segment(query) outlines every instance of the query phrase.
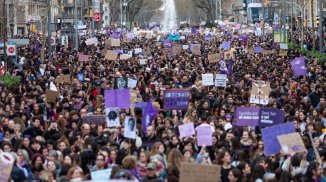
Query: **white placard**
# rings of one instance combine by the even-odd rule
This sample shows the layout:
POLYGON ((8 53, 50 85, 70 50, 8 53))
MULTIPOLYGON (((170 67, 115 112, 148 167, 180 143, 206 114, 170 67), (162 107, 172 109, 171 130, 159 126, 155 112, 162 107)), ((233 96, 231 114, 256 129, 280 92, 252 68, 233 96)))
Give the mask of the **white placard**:
POLYGON ((136 139, 136 120, 133 118, 129 116, 127 116, 125 117, 124 132, 124 137, 134 139, 136 139))
POLYGON ((107 127, 119 127, 120 125, 119 109, 120 108, 106 108, 105 113, 106 111, 106 115, 107 127))
POLYGON ((148 60, 149 59, 140 59, 139 62, 140 60, 140 65, 146 65, 148 60))
POLYGON ((128 88, 135 88, 137 85, 137 80, 136 80, 129 78, 128 79, 128 88))
POLYGON ((284 43, 280 43, 280 49, 287 50, 288 50, 288 44, 284 43))
POLYGON ((97 38, 90 38, 85 41, 86 45, 97 45, 98 43, 98 42, 97 38))
POLYGON ((205 86, 209 86, 214 85, 214 81, 213 74, 202 74, 202 85, 205 86))
POLYGON ((134 50, 135 54, 139 54, 142 53, 142 48, 135 48, 134 50))
POLYGON ((189 47, 189 45, 182 45, 183 50, 184 49, 188 49, 189 47))
POLYGON ((225 74, 216 74, 215 85, 215 86, 220 87, 226 87, 227 79, 227 75, 225 74))

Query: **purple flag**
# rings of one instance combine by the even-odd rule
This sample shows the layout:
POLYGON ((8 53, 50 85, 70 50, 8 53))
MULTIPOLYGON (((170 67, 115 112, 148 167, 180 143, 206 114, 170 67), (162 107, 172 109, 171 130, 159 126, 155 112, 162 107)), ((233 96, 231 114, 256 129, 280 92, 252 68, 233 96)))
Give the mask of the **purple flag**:
POLYGON ((34 54, 38 54, 40 50, 39 45, 39 44, 38 42, 35 46, 34 50, 34 54))
POLYGON ((163 43, 165 48, 172 48, 172 44, 170 40, 165 40, 164 43, 163 43))
POLYGON ((227 75, 230 76, 233 74, 233 68, 234 62, 231 58, 229 61, 228 59, 226 63, 227 69, 227 75))
POLYGON ((197 33, 197 29, 196 28, 192 28, 191 31, 192 34, 196 34, 197 33))
POLYGON ((230 50, 231 46, 231 42, 224 41, 223 43, 222 41, 221 48, 228 50, 230 50))
POLYGON ((293 72, 296 77, 302 76, 306 76, 307 74, 307 69, 305 63, 305 57, 303 56, 300 57, 295 59, 290 62, 291 67, 293 72))
POLYGON ((204 40, 209 41, 211 40, 211 34, 207 34, 206 36, 205 34, 204 40))
POLYGON ((151 125, 152 123, 152 121, 155 116, 157 112, 155 107, 153 106, 152 101, 151 99, 150 99, 147 104, 144 114, 142 118, 142 126, 144 134, 147 135, 147 127, 151 125))
POLYGON ((288 123, 277 125, 274 126, 261 129, 262 137, 264 145, 264 152, 266 156, 270 156, 274 154, 276 154, 280 152, 281 147, 278 141, 277 136, 287 134, 296 132, 295 131, 294 124, 295 123, 291 122, 289 123, 288 123))
POLYGON ((130 108, 130 93, 129 89, 117 89, 115 90, 105 90, 105 108, 114 108, 116 107, 126 109, 130 108))
POLYGON ((235 118, 235 125, 238 126, 258 126, 259 118, 260 108, 256 107, 239 107, 236 109, 235 118))
POLYGON ((245 35, 241 35, 239 38, 242 44, 243 43, 247 43, 247 42, 249 38, 249 37, 245 35))

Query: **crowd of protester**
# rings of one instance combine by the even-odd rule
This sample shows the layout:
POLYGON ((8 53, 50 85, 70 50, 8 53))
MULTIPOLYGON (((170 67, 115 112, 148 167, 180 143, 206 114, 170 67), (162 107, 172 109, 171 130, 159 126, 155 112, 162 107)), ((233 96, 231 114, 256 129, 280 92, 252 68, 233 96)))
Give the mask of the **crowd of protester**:
MULTIPOLYGON (((146 65, 139 65, 140 55, 134 54, 132 58, 125 60, 108 61, 104 58, 103 51, 117 49, 104 44, 110 33, 96 35, 99 44, 87 46, 85 41, 88 37, 80 37, 78 51, 74 50, 72 46, 54 46, 55 52, 51 58, 45 56, 45 60, 41 60, 41 53, 38 46, 42 44, 38 37, 30 37, 31 45, 18 48, 20 60, 12 69, 12 75, 21 76, 21 82, 9 88, 2 86, 0 100, 0 131, 3 135, 1 151, 11 153, 15 160, 10 179, 14 181, 76 181, 91 180, 91 172, 111 168, 111 179, 123 179, 135 181, 164 181, 173 182, 179 180, 181 166, 183 162, 198 164, 221 165, 221 178, 215 181, 229 182, 246 181, 254 182, 267 181, 303 181, 316 182, 325 181, 326 169, 326 138, 322 132, 326 127, 326 87, 325 83, 326 69, 326 62, 320 64, 317 59, 305 58, 308 75, 297 78, 293 75, 289 62, 300 55, 297 50, 289 50, 286 56, 280 57, 278 53, 279 47, 273 43, 273 34, 258 36, 253 33, 248 34, 248 41, 241 41, 233 36, 233 31, 206 40, 199 32, 187 35, 185 40, 175 41, 181 44, 201 43, 201 55, 193 55, 189 48, 178 55, 163 52, 163 42, 158 43, 156 38, 137 37, 129 42, 122 42, 120 49, 131 50, 135 48, 150 48, 150 56, 146 65), (280 153, 270 156, 264 155, 264 145, 259 127, 234 127, 233 120, 235 111, 238 106, 256 106, 249 101, 252 80, 270 81, 271 91, 267 107, 282 109, 285 113, 285 122, 294 122, 295 127, 302 137, 307 151, 288 155, 280 153), (152 100, 158 111, 145 135, 141 124, 142 110, 136 107, 133 112, 129 109, 120 109, 121 128, 109 128, 104 125, 83 123, 81 118, 91 115, 105 115, 104 94, 105 89, 113 89, 114 78, 122 76, 137 79, 136 94, 145 102, 152 100), (226 88, 212 86, 208 87, 202 86, 201 73, 220 73, 219 64, 208 62, 208 53, 222 53, 220 46, 223 41, 231 41, 234 49, 233 63, 233 72, 229 75, 226 88), (214 145, 199 147, 196 142, 196 136, 183 138, 179 136, 178 125, 193 122, 195 126, 210 125, 213 131, 212 140, 214 145), (190 89, 190 103, 188 110, 163 110, 163 89, 190 89), (125 116, 133 116, 137 122, 137 140, 128 139, 123 136, 125 116), (60 95, 55 102, 47 102, 45 92, 51 84, 55 84, 60 95), (274 51, 267 55, 260 54, 249 54, 249 47, 260 46, 265 49, 274 51), (70 76, 72 82, 64 84, 55 83, 55 79, 61 74, 70 76), (78 62, 78 52, 91 56, 88 62, 78 62), (76 76, 82 72, 85 78, 81 82, 76 76), (317 158, 313 146, 317 148, 320 158, 317 158), (310 142, 309 134, 314 138, 310 142)), ((218 27, 216 32, 224 32, 223 27, 218 27)), ((295 31, 293 35, 301 35, 295 31)))

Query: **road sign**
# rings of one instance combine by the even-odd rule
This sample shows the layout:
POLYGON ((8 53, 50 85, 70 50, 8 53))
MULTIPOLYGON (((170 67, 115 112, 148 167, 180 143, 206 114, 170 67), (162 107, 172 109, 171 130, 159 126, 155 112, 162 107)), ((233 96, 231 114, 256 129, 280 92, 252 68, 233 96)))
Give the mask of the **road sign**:
POLYGON ((100 22, 100 13, 99 12, 95 12, 94 15, 94 21, 96 22, 100 22))
POLYGON ((56 45, 56 41, 55 37, 51 37, 51 46, 52 46, 56 45))
POLYGON ((7 55, 10 56, 15 56, 16 54, 16 45, 8 45, 7 48, 7 55))

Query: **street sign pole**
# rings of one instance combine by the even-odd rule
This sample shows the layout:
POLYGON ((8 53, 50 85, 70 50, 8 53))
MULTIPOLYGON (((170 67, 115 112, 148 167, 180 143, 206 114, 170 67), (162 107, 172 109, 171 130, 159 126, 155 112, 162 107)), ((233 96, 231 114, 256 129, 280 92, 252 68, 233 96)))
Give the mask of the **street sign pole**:
POLYGON ((3 31, 4 37, 2 38, 4 38, 3 42, 4 42, 4 58, 5 74, 7 71, 7 55, 6 53, 7 47, 6 43, 7 39, 7 19, 6 15, 7 17, 6 10, 6 0, 3 0, 3 15, 4 13, 3 18, 3 31))
POLYGON ((51 45, 51 0, 48 0, 48 19, 47 23, 48 35, 47 40, 48 38, 48 55, 50 61, 51 59, 51 52, 52 54, 51 45))
POLYGON ((318 0, 319 14, 319 52, 322 53, 323 53, 323 4, 322 0, 318 0))

